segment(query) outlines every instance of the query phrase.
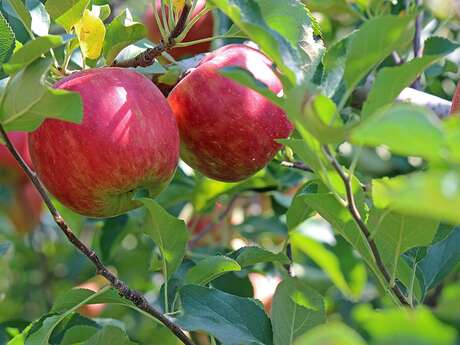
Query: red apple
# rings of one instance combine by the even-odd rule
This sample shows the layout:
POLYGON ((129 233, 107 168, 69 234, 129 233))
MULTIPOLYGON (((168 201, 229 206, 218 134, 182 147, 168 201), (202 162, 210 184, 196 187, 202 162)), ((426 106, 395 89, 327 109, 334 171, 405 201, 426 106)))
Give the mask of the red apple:
POLYGON ((210 232, 206 235, 195 244, 198 246, 204 246, 208 244, 214 244, 219 242, 222 238, 220 228, 225 224, 219 224, 218 219, 222 211, 223 207, 221 203, 217 203, 213 210, 209 213, 201 214, 196 214, 186 223, 189 229, 193 236, 198 236, 205 231, 209 231, 210 232))
MULTIPOLYGON (((190 30, 183 41, 186 42, 194 41, 211 37, 213 33, 214 20, 211 12, 208 12, 207 14, 200 18, 190 30)), ((176 59, 177 59, 187 56, 191 56, 210 51, 211 41, 181 48, 174 48, 169 53, 176 59)), ((156 22, 152 4, 147 9, 146 13, 144 17, 144 22, 147 28, 150 40, 157 43, 161 40, 161 35, 156 22)), ((206 4, 206 0, 198 0, 197 4, 192 14, 191 18, 194 18, 202 10, 203 10, 206 4)), ((155 8, 162 23, 161 0, 157 0, 155 8)))
POLYGON ((264 306, 265 312, 270 313, 274 295, 277 287, 281 281, 280 277, 275 276, 275 277, 268 276, 258 273, 249 273, 248 277, 250 281, 253 286, 254 292, 254 298, 260 300, 264 306))
MULTIPOLYGON (((79 313, 87 317, 92 318, 98 317, 103 311, 106 307, 106 304, 88 304, 79 308, 79 313)), ((94 292, 99 292, 100 288, 99 282, 95 281, 88 281, 77 286, 77 288, 90 290, 94 292)))
POLYGON ((121 214, 141 205, 132 198, 138 190, 147 190, 151 196, 155 196, 168 185, 174 173, 178 161, 179 145, 179 137, 176 123, 166 100, 159 90, 149 79, 129 69, 113 68, 87 70, 76 73, 58 82, 54 87, 78 92, 82 98, 84 110, 84 118, 80 125, 53 119, 48 119, 34 132, 29 135, 29 145, 33 163, 37 173, 49 191, 63 204, 78 213, 92 217, 109 217, 121 214))
POLYGON ((460 83, 459 83, 454 94, 454 96, 452 100, 451 113, 452 114, 460 112, 460 83))
POLYGON ((281 147, 275 140, 288 137, 294 128, 282 110, 260 94, 219 74, 219 69, 230 66, 237 66, 245 69, 252 73, 256 79, 265 84, 275 93, 282 91, 282 85, 272 68, 272 62, 258 50, 241 44, 234 44, 218 49, 203 59, 195 69, 181 80, 169 95, 168 99, 177 121, 181 138, 181 157, 189 165, 208 177, 226 182, 239 181, 249 177, 265 166, 274 156, 281 147))
POLYGON ((18 233, 25 234, 35 229, 40 223, 43 206, 42 199, 32 183, 29 181, 16 187, 13 198, 6 209, 6 213, 18 233))
MULTIPOLYGON (((28 181, 28 179, 26 175, 15 159, 9 151, 5 145, 0 145, 0 183, 10 185, 15 185, 19 183, 24 183, 28 181)), ((7 134, 9 138, 16 148, 18 152, 24 159, 26 163, 30 165, 31 161, 29 153, 27 138, 27 133, 23 132, 11 132, 7 134)))

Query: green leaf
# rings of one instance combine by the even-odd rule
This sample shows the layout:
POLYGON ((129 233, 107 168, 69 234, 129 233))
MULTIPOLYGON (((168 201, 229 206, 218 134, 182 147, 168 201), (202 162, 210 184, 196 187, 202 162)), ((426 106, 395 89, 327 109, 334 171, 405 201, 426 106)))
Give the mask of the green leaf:
POLYGON ((454 170, 434 170, 425 172, 417 172, 409 175, 401 176, 390 179, 385 178, 373 181, 373 198, 375 205, 379 208, 390 208, 400 213, 405 214, 433 219, 452 224, 460 224, 460 214, 458 211, 460 208, 460 174, 454 170))
POLYGON ((348 90, 353 90, 356 85, 369 73, 374 66, 380 63, 389 55, 393 52, 409 44, 414 34, 413 20, 413 16, 381 16, 366 21, 359 30, 352 35, 348 48, 347 59, 345 65, 344 79, 347 86, 348 90))
POLYGON ((423 71, 437 61, 456 50, 460 45, 454 43, 444 38, 438 37, 430 37, 425 43, 424 53, 425 57, 417 58, 399 66, 389 68, 389 67, 381 69, 377 75, 376 79, 365 103, 361 114, 362 118, 368 117, 380 108, 393 102, 402 91, 406 87, 410 86, 423 71))
POLYGON ((109 4, 97 5, 93 4, 91 8, 91 12, 98 16, 102 21, 104 21, 108 18, 109 18, 111 13, 111 9, 109 4))
POLYGON ((343 85, 343 78, 345 71, 345 66, 347 58, 347 50, 353 34, 350 34, 332 45, 325 53, 323 59, 323 67, 324 69, 320 86, 325 96, 332 97, 340 90, 343 85))
POLYGON ((53 307, 53 314, 49 314, 33 324, 32 329, 27 334, 25 345, 47 345, 53 332, 60 323, 69 315, 83 305, 93 303, 102 303, 99 301, 96 302, 96 297, 106 294, 109 291, 107 287, 97 292, 81 289, 72 290, 58 300, 53 307))
POLYGON ((352 142, 358 145, 363 145, 375 147, 381 145, 385 145, 394 153, 407 156, 416 156, 431 160, 439 161, 442 157, 442 150, 444 146, 444 141, 442 128, 440 120, 429 109, 406 104, 399 104, 386 108, 364 121, 352 131, 351 138, 352 142), (406 133, 410 128, 410 136, 406 133))
POLYGON ((192 202, 194 207, 198 212, 202 211, 215 202, 218 197, 224 194, 229 195, 249 190, 258 190, 277 189, 278 183, 265 168, 248 179, 240 182, 232 183, 227 183, 218 181, 205 177, 200 178, 194 190, 192 202))
POLYGON ((335 322, 331 322, 324 325, 321 325, 316 327, 302 336, 298 338, 294 345, 366 345, 366 343, 356 331, 343 324, 335 322))
POLYGON ((179 266, 185 254, 186 246, 189 236, 189 232, 184 222, 172 216, 168 213, 154 200, 146 198, 142 198, 138 200, 142 202, 149 212, 146 224, 144 227, 144 232, 151 237, 160 250, 163 262, 163 273, 168 280, 179 266))
POLYGON ((3 65, 5 72, 11 75, 17 72, 23 68, 29 65, 51 49, 59 46, 63 44, 63 40, 60 36, 51 35, 47 36, 40 37, 29 41, 16 51, 11 58, 7 63, 3 65))
POLYGON ((317 138, 319 142, 323 143, 338 144, 344 140, 349 129, 349 127, 343 125, 334 102, 323 94, 310 97, 304 105, 303 109, 292 118, 293 114, 291 112, 290 117, 296 124, 296 128, 300 131, 307 131, 317 138), (299 128, 301 125, 302 129, 299 128))
POLYGON ((31 24, 31 29, 35 34, 39 36, 43 36, 48 35, 49 31, 50 23, 50 17, 43 3, 39 0, 26 0, 26 6, 30 12, 31 18, 32 19, 31 24))
MULTIPOLYGON (((356 291, 351 287, 357 284, 353 281, 349 283, 345 277, 344 271, 342 273, 341 263, 338 257, 332 252, 328 250, 322 245, 314 240, 307 237, 299 233, 291 233, 290 236, 292 245, 299 249, 312 259, 326 274, 334 284, 344 295, 353 300, 357 300, 360 296, 361 292, 361 288, 356 291)), ((362 277, 356 277, 359 279, 362 277)))
POLYGON ((373 311, 370 306, 362 305, 352 313, 357 321, 370 335, 374 344, 388 344, 397 345, 420 344, 455 345, 456 333, 455 329, 443 324, 437 320, 431 311, 425 307, 419 307, 413 310, 409 309, 389 309, 381 311, 373 311))
POLYGON ((236 81, 240 84, 249 88, 257 92, 262 95, 268 99, 273 103, 281 107, 283 106, 283 99, 279 97, 270 90, 268 86, 258 80, 247 70, 240 67, 234 66, 226 67, 219 70, 220 74, 228 78, 236 81))
POLYGON ((240 271, 241 269, 240 265, 234 260, 228 257, 224 256, 210 256, 200 261, 193 267, 188 271, 185 277, 185 284, 205 285, 227 272, 236 271, 240 271))
POLYGON ((294 230, 307 219, 312 217, 316 213, 312 208, 305 204, 303 197, 303 193, 314 193, 315 191, 308 188, 315 188, 314 183, 313 186, 307 182, 305 185, 301 187, 294 197, 291 204, 286 213, 288 230, 290 231, 294 230))
POLYGON ((103 54, 106 59, 108 65, 110 65, 115 59, 120 51, 126 47, 146 37, 146 27, 141 23, 133 22, 131 14, 127 8, 122 13, 115 18, 107 27, 103 50, 103 54))
POLYGON ((103 261, 111 260, 117 247, 123 239, 123 235, 126 234, 125 229, 127 228, 127 224, 129 220, 129 216, 125 214, 120 216, 108 219, 104 221, 104 224, 101 230, 101 236, 99 242, 103 261))
POLYGON ((47 0, 45 4, 46 9, 55 22, 60 25, 68 32, 70 32, 74 24, 78 22, 82 16, 84 11, 87 7, 89 3, 89 0, 47 0))
POLYGON ((276 64, 277 66, 288 79, 291 84, 301 83, 304 78, 301 63, 302 59, 300 53, 279 33, 268 26, 263 17, 261 10, 256 1, 252 0, 213 0, 211 1, 220 8, 239 28, 247 34, 249 38, 258 44, 263 52, 267 54, 276 64))
POLYGON ((443 288, 442 294, 436 307, 436 316, 442 320, 451 324, 459 325, 460 320, 460 316, 458 312, 458 302, 460 299, 460 282, 452 283, 443 288))
POLYGON ((456 228, 448 237, 428 248, 426 255, 419 263, 418 267, 422 273, 425 287, 425 292, 435 287, 446 278, 447 275, 455 269, 460 261, 460 229, 456 228))
POLYGON ((297 0, 289 0, 285 1, 273 0, 255 0, 258 4, 264 19, 269 27, 278 32, 294 47, 298 47, 304 63, 305 78, 311 78, 320 62, 324 49, 323 41, 314 36, 321 36, 320 28, 315 18, 302 2, 297 0))
POLYGON ((52 308, 51 312, 61 314, 76 309, 82 305, 91 304, 98 304, 102 303, 113 304, 117 304, 132 305, 131 302, 120 297, 116 290, 112 289, 103 289, 96 293, 96 292, 86 289, 78 288, 74 288, 58 296, 52 308))
POLYGON ((83 115, 83 107, 79 94, 63 90, 47 88, 44 84, 45 76, 51 65, 51 61, 46 59, 39 59, 29 65, 24 69, 17 73, 9 80, 0 105, 0 120, 8 131, 14 130, 19 131, 31 131, 36 129, 42 122, 46 118, 54 118, 77 123, 81 122, 83 115))
POLYGON ((0 257, 4 256, 9 250, 11 246, 11 242, 3 242, 1 243, 0 244, 0 257))
POLYGON ((89 339, 82 344, 85 345, 108 345, 106 344, 115 345, 133 345, 138 344, 131 341, 125 332, 118 327, 111 326, 107 326, 98 332, 89 339))
POLYGON ((219 290, 192 285, 187 285, 180 290, 180 295, 184 313, 177 321, 182 328, 192 331, 202 330, 218 339, 224 345, 239 345, 243 344, 264 345, 273 345, 271 324, 269 319, 260 305, 255 300, 239 297, 219 291, 219 290))
POLYGON ((368 226, 377 245, 383 261, 390 274, 392 281, 396 278, 398 263, 403 253, 413 248, 427 246, 432 242, 436 234, 439 225, 439 221, 430 220, 420 217, 406 216, 384 210, 372 209, 369 215, 368 226))
MULTIPOLYGON (((324 219, 330 223, 334 230, 339 234, 361 255, 363 259, 382 284, 384 285, 384 281, 382 275, 377 267, 372 253, 366 239, 356 224, 348 209, 343 204, 339 202, 335 196, 325 185, 318 181, 314 181, 317 187, 316 192, 306 193, 302 196, 306 205, 320 214, 324 219)), ((366 218, 366 214, 363 213, 361 217, 366 218)))
POLYGON ((31 331, 27 337, 24 344, 27 345, 45 345, 49 344, 49 340, 53 331, 57 326, 63 319, 63 315, 48 315, 38 324, 35 325, 40 327, 36 331, 31 331))
POLYGON ((326 315, 323 298, 314 290, 304 282, 297 278, 287 278, 280 283, 277 288, 273 299, 272 312, 272 317, 274 340, 274 345, 290 345, 300 336, 310 329, 318 325, 326 322, 326 315))
POLYGON ((14 33, 9 24, 1 12, 0 13, 0 65, 3 65, 4 62, 7 61, 12 53, 15 46, 15 37, 14 33))
POLYGON ((90 338, 100 330, 94 326, 84 325, 79 325, 77 326, 72 326, 66 330, 61 342, 60 341, 60 345, 69 345, 82 344, 86 340, 90 338))
POLYGON ((8 13, 10 13, 21 21, 24 26, 29 33, 30 31, 32 22, 32 18, 28 10, 25 6, 23 2, 20 0, 3 0, 2 2, 5 9, 8 13))
POLYGON ((237 261, 242 268, 255 265, 255 264, 269 262, 279 262, 283 264, 288 264, 290 261, 288 257, 282 252, 276 253, 271 252, 262 248, 254 246, 248 247, 243 247, 227 255, 237 261))

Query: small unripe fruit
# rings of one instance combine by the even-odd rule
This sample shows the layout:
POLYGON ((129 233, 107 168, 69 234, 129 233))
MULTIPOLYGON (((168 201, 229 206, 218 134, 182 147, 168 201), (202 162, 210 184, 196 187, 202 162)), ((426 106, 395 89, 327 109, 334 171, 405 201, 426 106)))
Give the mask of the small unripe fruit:
POLYGON ((89 217, 109 217, 118 215, 140 206, 140 202, 132 199, 138 190, 145 190, 153 197, 162 191, 169 183, 175 171, 178 159, 179 141, 177 126, 168 103, 156 86, 147 78, 131 70, 118 68, 105 68, 88 70, 76 73, 58 82, 56 88, 78 92, 82 98, 84 113, 82 124, 77 124, 48 118, 29 138, 30 152, 35 169, 47 189, 63 204, 76 212, 89 217))
POLYGON ((263 83, 277 95, 282 89, 282 85, 272 68, 272 63, 267 57, 257 50, 241 44, 235 44, 223 47, 206 56, 193 71, 183 78, 170 93, 168 99, 177 121, 181 138, 181 157, 189 165, 210 178, 227 182, 239 181, 248 178, 270 162, 281 147, 276 139, 287 138, 294 128, 282 110, 260 94, 219 74, 219 70, 225 67, 235 66, 248 70, 258 80, 263 83))

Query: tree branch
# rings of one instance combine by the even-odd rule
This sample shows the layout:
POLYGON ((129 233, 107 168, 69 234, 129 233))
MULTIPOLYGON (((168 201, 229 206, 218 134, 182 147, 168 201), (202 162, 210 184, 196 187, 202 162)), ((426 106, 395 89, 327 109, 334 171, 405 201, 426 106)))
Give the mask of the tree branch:
POLYGON ((225 209, 219 216, 216 222, 213 222, 207 225, 206 226, 202 231, 191 239, 188 244, 189 248, 193 248, 197 243, 209 233, 222 223, 222 222, 227 216, 233 208, 234 205, 238 197, 236 194, 229 202, 225 209))
MULTIPOLYGON (((446 117, 450 114, 451 102, 447 100, 413 88, 405 88, 395 100, 399 103, 408 103, 427 108, 434 112, 438 117, 442 119, 446 117)), ((366 100, 372 87, 372 81, 357 89, 353 94, 352 101, 352 105, 357 108, 361 109, 366 100)))
POLYGON ((182 8, 181 14, 174 28, 170 33, 169 37, 167 41, 161 40, 158 45, 152 48, 147 49, 133 58, 125 61, 120 61, 120 62, 116 60, 112 63, 111 67, 122 67, 126 68, 131 67, 146 67, 151 65, 158 56, 174 47, 176 43, 176 38, 181 34, 184 29, 186 25, 187 19, 191 10, 191 6, 190 2, 186 1, 183 10, 182 8))
POLYGON ((70 227, 65 221, 50 199, 43 185, 34 171, 27 165, 10 140, 3 126, 0 124, 0 136, 5 143, 7 148, 19 164, 36 188, 50 212, 55 222, 59 227, 70 242, 84 255, 93 263, 96 268, 98 274, 102 276, 118 291, 120 295, 134 303, 140 309, 151 315, 172 331, 185 345, 194 345, 191 339, 183 332, 179 326, 160 312, 150 305, 142 294, 130 288, 126 283, 119 279, 105 267, 96 253, 77 238, 70 227))
MULTIPOLYGON (((420 11, 415 20, 415 32, 413 42, 413 46, 414 58, 418 58, 422 57, 423 53, 422 38, 421 36, 423 27, 423 11, 420 11)), ((420 77, 418 77, 412 86, 417 90, 421 90, 422 88, 420 81, 420 77)), ((415 4, 417 8, 421 6, 422 2, 422 0, 415 0, 415 4)))
MULTIPOLYGON (((346 190, 347 204, 347 208, 361 231, 365 237, 369 245, 375 259, 378 268, 389 285, 391 284, 391 277, 386 268, 381 257, 376 244, 372 237, 370 232, 367 226, 363 220, 356 204, 352 188, 352 180, 349 175, 347 175, 329 149, 327 145, 323 145, 323 152, 335 170, 339 175, 343 182, 346 190)), ((403 305, 409 305, 405 297, 402 292, 396 284, 389 287, 403 305)))
POLYGON ((312 173, 314 172, 312 168, 308 166, 304 163, 299 161, 289 162, 291 161, 283 161, 282 160, 281 165, 285 167, 299 170, 312 173))
POLYGON ((292 246, 288 239, 288 241, 286 245, 285 253, 289 260, 289 263, 285 265, 285 269, 287 270, 289 276, 293 277, 294 275, 294 273, 292 267, 293 258, 292 257, 292 246))

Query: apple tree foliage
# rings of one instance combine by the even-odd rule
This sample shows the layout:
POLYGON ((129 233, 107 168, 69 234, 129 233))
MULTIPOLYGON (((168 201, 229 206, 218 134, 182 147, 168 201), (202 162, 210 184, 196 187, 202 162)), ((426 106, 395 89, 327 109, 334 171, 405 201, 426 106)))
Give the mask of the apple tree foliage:
MULTIPOLYGON (((172 184, 155 200, 140 197, 144 207, 118 217, 104 220, 85 219, 54 202, 82 241, 94 248, 108 268, 145 296, 149 302, 188 333, 195 344, 251 345, 392 344, 459 345, 460 313, 460 154, 460 119, 454 115, 443 120, 429 107, 395 101, 403 90, 412 86, 444 99, 451 99, 458 76, 458 2, 447 0, 412 1, 406 0, 210 0, 206 3, 216 19, 214 48, 235 40, 253 42, 272 60, 285 88, 277 96, 242 68, 221 69, 221 74, 257 91, 285 110, 296 129, 284 148, 266 168, 244 182, 226 183, 210 180, 180 163, 172 184), (278 287, 252 283, 248 277, 254 274, 278 278, 278 287), (202 238, 192 231, 202 217, 208 217, 208 234, 202 238), (255 291, 267 289, 271 306, 265 310, 255 291), (413 54, 414 41, 424 46, 421 54, 413 54)), ((145 1, 71 0, 2 0, 0 4, 0 122, 7 131, 34 131, 46 117, 79 123, 82 118, 82 104, 79 95, 50 87, 67 72, 87 68, 101 68, 118 60, 126 60, 159 42, 149 42, 142 19, 145 1)), ((0 344, 180 344, 174 334, 95 276, 94 267, 69 244, 46 213, 39 228, 23 238, 12 232, 5 218, 0 225, 0 344), (105 304, 102 314, 92 318, 83 312, 83 306, 105 304), (98 280, 99 292, 74 288, 89 279, 98 280)), ((163 59, 135 70, 157 80, 172 80, 196 63, 197 58, 176 62, 166 52, 163 59)), ((168 5, 181 6, 181 1, 165 1, 168 5)), ((2 204, 9 196, 1 191, 2 204)))

